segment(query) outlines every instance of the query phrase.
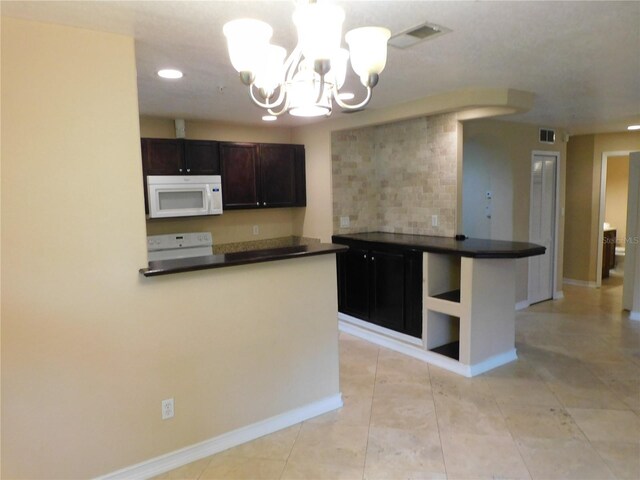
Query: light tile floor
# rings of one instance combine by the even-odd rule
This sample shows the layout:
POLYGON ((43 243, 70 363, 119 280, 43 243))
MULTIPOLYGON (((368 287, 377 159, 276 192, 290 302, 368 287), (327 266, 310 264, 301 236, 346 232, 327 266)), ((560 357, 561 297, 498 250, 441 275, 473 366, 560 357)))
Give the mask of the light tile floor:
POLYGON ((565 286, 565 299, 535 305, 517 314, 516 337, 519 360, 470 380, 344 334, 340 339, 341 386, 345 407, 159 476, 163 479, 324 479, 411 480, 434 479, 640 479, 640 322, 629 321, 627 313, 621 313, 621 284, 615 278, 599 290, 565 286))

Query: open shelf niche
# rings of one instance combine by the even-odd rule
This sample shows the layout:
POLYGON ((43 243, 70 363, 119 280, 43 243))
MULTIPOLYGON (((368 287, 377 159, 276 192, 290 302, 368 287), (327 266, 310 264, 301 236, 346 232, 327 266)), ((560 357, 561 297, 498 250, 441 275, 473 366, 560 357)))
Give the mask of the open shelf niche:
POLYGON ((427 296, 433 298, 450 302, 460 303, 461 258, 457 255, 428 253, 426 255, 426 281, 427 279, 426 292, 427 296))
POLYGON ((460 318, 439 312, 427 310, 427 319, 426 346, 428 350, 446 356, 455 360, 459 360, 460 318))

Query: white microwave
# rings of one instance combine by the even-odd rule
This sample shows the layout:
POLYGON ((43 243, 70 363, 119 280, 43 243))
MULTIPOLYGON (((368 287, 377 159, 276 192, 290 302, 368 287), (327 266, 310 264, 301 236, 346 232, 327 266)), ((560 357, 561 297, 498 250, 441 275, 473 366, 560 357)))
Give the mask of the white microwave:
POLYGON ((149 213, 150 218, 161 218, 208 215, 218 215, 223 213, 222 203, 221 176, 186 176, 147 176, 147 182, 149 213))

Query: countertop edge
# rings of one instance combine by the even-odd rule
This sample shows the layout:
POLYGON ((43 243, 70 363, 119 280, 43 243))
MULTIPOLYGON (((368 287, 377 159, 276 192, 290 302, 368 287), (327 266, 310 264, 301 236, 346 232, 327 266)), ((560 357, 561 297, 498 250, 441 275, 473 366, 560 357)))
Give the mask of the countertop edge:
POLYGON ((347 246, 329 243, 315 243, 315 244, 259 250, 214 255, 184 259, 150 262, 149 267, 139 269, 139 273, 146 277, 150 277, 195 271, 229 267, 297 258, 339 253, 348 250, 347 246))
POLYGON ((512 259, 525 258, 544 254, 546 250, 545 246, 523 242, 515 242, 496 240, 488 240, 471 238, 459 241, 449 237, 433 237, 422 235, 394 234, 388 234, 380 232, 373 232, 368 234, 333 234, 332 239, 333 243, 348 244, 352 242, 361 243, 366 243, 374 247, 377 245, 397 247, 403 249, 413 250, 430 253, 438 253, 478 259, 512 259), (383 240, 362 237, 379 234, 391 237, 397 235, 403 241, 383 240), (416 237, 416 242, 410 241, 407 237, 416 237), (501 245, 500 249, 491 248, 491 243, 495 248, 496 244, 501 245), (487 243, 487 247, 483 248, 477 244, 487 243), (453 245, 443 245, 444 241, 453 245), (477 245, 472 246, 473 242, 477 245))

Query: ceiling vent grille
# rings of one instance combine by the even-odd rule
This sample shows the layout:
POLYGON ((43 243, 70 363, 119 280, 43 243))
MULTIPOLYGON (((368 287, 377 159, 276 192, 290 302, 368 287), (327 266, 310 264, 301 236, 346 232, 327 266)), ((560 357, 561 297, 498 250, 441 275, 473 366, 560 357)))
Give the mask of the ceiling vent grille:
POLYGON ((555 130, 549 129, 540 129, 539 134, 539 141, 542 143, 550 144, 554 144, 555 142, 555 130))
POLYGON ((422 42, 426 40, 435 38, 451 31, 450 29, 434 24, 428 23, 424 23, 417 26, 412 27, 392 36, 388 41, 388 45, 402 49, 408 48, 414 45, 422 42))

